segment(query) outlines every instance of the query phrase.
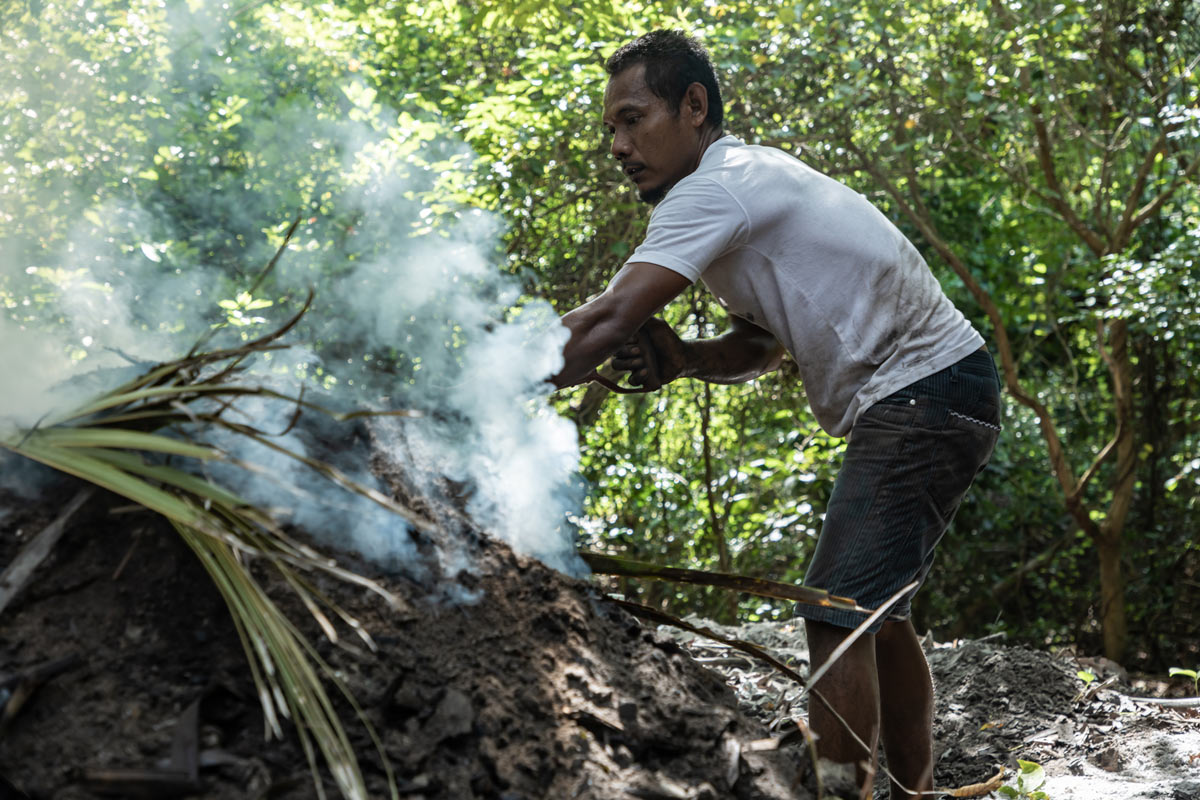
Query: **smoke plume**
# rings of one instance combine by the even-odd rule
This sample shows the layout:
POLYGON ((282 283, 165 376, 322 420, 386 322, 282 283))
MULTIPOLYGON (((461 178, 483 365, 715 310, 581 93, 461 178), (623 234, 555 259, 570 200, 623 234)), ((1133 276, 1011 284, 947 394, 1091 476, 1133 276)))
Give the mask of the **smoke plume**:
MULTIPOLYGON (((12 67, 0 81, 5 125, 46 121, 23 129, 40 147, 19 149, 12 136, 0 145, 0 167, 11 180, 0 191, 0 231, 8 244, 0 255, 0 374, 0 435, 31 426, 49 410, 73 404, 155 362, 183 355, 201 336, 217 347, 260 333, 292 312, 312 288, 315 306, 294 333, 295 348, 258 359, 249 378, 294 395, 304 385, 308 398, 334 408, 410 408, 421 414, 396 425, 395 458, 420 457, 428 472, 462 485, 466 511, 485 529, 561 570, 578 572, 568 516, 579 507, 575 428, 547 407, 548 377, 560 367, 566 332, 548 303, 523 297, 517 280, 499 271, 499 223, 480 212, 434 210, 426 201, 442 176, 434 165, 463 164, 465 149, 380 101, 359 77, 347 73, 306 95, 292 66, 320 52, 268 7, 231 25, 217 6, 167 13, 151 6, 118 22, 79 7, 47 3, 37 36, 53 38, 55 28, 133 38, 157 57, 115 47, 109 60, 77 36, 44 43, 31 37, 7 56, 12 67), (250 295, 249 290, 299 208, 303 221, 273 273, 250 295), (96 135, 67 136, 50 121, 68 120, 96 135), (298 80, 291 93, 255 87, 298 80), (134 138, 115 147, 108 130, 134 138)), ((207 438, 264 468, 251 475, 220 474, 232 487, 329 542, 354 549, 388 567, 403 568, 413 553, 401 521, 315 480, 293 462, 209 432, 207 438)), ((335 461, 356 479, 374 486, 364 442, 324 422, 281 439, 283 446, 335 461)), ((283 431, 293 410, 284 403, 241 403, 237 411, 259 429, 283 431)))

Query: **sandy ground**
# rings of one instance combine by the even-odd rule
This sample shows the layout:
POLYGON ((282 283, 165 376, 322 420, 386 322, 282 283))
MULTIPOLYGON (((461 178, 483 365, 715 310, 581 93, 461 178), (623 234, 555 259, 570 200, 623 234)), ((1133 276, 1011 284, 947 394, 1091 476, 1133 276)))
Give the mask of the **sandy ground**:
MULTIPOLYGON (((987 781, 1001 765, 1008 768, 1003 782, 1014 784, 1018 758, 1042 765, 1047 779, 1041 787, 1050 800, 1200 800, 1200 706, 1174 707, 1133 701, 1129 696, 1184 689, 1184 681, 1129 680, 1118 670, 1104 667, 1104 660, 1051 654, 994 640, 937 643, 926 637, 926 652, 934 678, 936 697, 935 737, 937 786, 951 789, 987 781), (1090 687, 1076 676, 1083 667, 1100 674, 1090 687)), ((743 708, 775 730, 785 728, 789 718, 806 712, 805 701, 795 702, 796 686, 764 665, 709 639, 682 632, 672 633, 695 657, 723 675, 735 691, 743 708)), ((807 670, 807 649, 801 624, 759 623, 729 628, 689 617, 689 621, 728 637, 760 644, 782 660, 807 670)), ((887 789, 880 783, 876 797, 887 797, 887 789)))

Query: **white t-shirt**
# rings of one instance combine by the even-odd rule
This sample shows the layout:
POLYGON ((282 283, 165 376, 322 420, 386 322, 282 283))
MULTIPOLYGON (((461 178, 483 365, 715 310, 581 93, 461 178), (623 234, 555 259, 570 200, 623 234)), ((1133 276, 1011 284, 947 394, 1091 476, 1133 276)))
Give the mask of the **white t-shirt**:
POLYGON ((798 366, 812 410, 820 426, 834 436, 845 436, 861 412, 878 400, 965 357, 984 343, 982 337, 950 302, 914 245, 862 195, 776 148, 749 145, 730 135, 709 145, 696 171, 677 183, 651 213, 647 235, 627 261, 654 263, 706 284, 727 311, 771 332, 787 349, 798 366))

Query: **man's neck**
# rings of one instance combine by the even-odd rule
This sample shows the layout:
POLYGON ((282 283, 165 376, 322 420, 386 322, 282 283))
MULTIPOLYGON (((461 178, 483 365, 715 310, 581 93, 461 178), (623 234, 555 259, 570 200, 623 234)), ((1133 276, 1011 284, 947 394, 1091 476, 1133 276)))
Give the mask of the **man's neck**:
POLYGON ((710 145, 724 136, 723 131, 719 128, 707 128, 702 133, 699 142, 699 146, 693 170, 697 169, 705 153, 710 145))

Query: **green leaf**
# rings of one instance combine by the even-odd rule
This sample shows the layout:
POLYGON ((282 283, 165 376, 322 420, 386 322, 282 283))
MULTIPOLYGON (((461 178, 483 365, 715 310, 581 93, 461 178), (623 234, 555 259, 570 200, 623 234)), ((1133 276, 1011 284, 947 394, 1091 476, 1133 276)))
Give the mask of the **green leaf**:
POLYGON ((1020 768, 1019 785, 1026 792, 1031 792, 1042 786, 1045 782, 1046 778, 1044 770, 1042 766, 1035 762, 1022 760, 1018 759, 1018 764, 1020 768))
POLYGON ((75 476, 116 493, 182 524, 205 528, 202 512, 171 494, 127 473, 108 462, 92 457, 84 452, 47 446, 42 441, 31 439, 18 446, 12 447, 13 451, 65 473, 75 476))
POLYGON ((32 432, 28 439, 56 448, 112 448, 147 451, 185 456, 205 460, 221 457, 220 451, 210 447, 190 443, 158 434, 118 429, 94 428, 55 427, 32 432))
POLYGON ((167 465, 147 464, 139 454, 120 451, 97 448, 88 451, 90 455, 100 460, 108 462, 128 472, 141 475, 167 485, 173 486, 231 509, 244 508, 249 507, 249 503, 237 495, 212 482, 167 465))

